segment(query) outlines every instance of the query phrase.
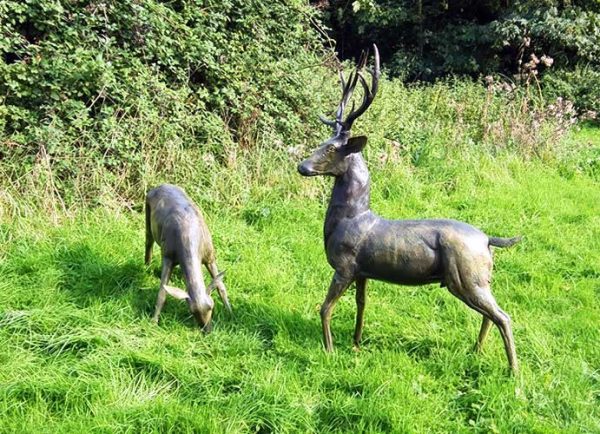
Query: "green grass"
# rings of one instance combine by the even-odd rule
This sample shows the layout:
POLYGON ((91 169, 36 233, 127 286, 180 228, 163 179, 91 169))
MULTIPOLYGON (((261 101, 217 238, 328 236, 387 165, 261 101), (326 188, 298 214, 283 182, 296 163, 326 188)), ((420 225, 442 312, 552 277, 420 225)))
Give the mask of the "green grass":
POLYGON ((524 242, 510 249, 496 249, 493 290, 499 303, 512 317, 521 372, 515 379, 507 375, 507 363, 499 334, 494 327, 482 355, 471 352, 480 324, 480 317, 438 286, 405 287, 369 282, 363 349, 354 353, 351 344, 355 307, 351 288, 335 309, 333 324, 336 353, 327 356, 322 350, 318 310, 332 274, 324 255, 320 231, 331 180, 305 179, 295 174, 292 158, 272 175, 250 183, 246 193, 221 207, 200 184, 185 186, 206 210, 235 314, 231 319, 217 301, 214 332, 206 337, 197 331, 185 305, 169 298, 158 327, 150 322, 159 280, 158 248, 148 270, 143 265, 143 215, 138 211, 80 210, 71 215, 60 215, 53 224, 44 213, 10 217, 5 212, 0 232, 0 432, 330 432, 600 432, 600 190, 598 182, 584 173, 565 173, 543 164, 503 155, 494 158, 465 155, 463 160, 439 160, 420 167, 403 160, 384 159, 373 149, 367 154, 373 182, 372 208, 383 216, 400 218, 443 217, 462 219, 496 236, 525 235, 524 242))

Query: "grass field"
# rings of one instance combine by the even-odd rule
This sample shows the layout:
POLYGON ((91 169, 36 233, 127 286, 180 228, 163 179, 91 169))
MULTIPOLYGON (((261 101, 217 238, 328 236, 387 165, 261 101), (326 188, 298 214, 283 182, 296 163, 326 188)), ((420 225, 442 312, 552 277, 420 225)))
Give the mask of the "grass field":
MULTIPOLYGON (((369 282, 363 348, 356 353, 351 346, 355 308, 352 288, 339 302, 332 321, 336 352, 330 356, 322 352, 319 309, 332 273, 324 256, 321 234, 330 180, 300 178, 292 158, 284 166, 285 178, 272 177, 257 183, 230 208, 205 199, 211 195, 196 184, 185 186, 204 209, 214 237, 220 267, 224 269, 235 316, 229 317, 217 300, 214 332, 202 337, 184 304, 169 298, 158 327, 150 322, 159 282, 159 250, 148 270, 143 264, 143 216, 138 205, 134 211, 95 209, 60 215, 53 221, 44 213, 2 218, 0 239, 0 431, 5 432, 436 432, 600 432, 600 185, 593 177, 502 154, 494 158, 479 156, 421 166, 381 159, 373 151, 367 156, 372 176, 372 208, 383 216, 401 218, 449 217, 464 220, 495 236, 525 235, 524 241, 511 249, 496 249, 493 290, 500 305, 512 316, 521 374, 510 377, 500 336, 494 328, 481 355, 471 351, 482 319, 439 286, 405 287, 369 282)), ((597 131, 582 132, 582 140, 597 140, 597 131)))

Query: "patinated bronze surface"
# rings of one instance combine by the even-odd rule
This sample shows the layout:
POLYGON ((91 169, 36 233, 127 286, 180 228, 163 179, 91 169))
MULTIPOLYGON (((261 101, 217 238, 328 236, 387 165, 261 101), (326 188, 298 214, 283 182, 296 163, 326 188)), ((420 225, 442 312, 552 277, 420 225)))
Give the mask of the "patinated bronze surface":
POLYGON ((379 217, 370 210, 370 188, 369 173, 361 152, 367 141, 365 136, 351 137, 350 130, 353 121, 368 108, 375 96, 380 73, 378 52, 374 45, 375 65, 370 89, 360 71, 366 62, 366 56, 362 57, 357 71, 346 82, 342 76, 342 98, 334 121, 322 120, 334 128, 334 135, 315 150, 312 155, 298 165, 298 171, 305 176, 328 175, 335 178, 331 197, 324 224, 324 242, 328 261, 335 271, 329 290, 321 309, 324 344, 327 351, 333 350, 330 322, 334 305, 349 286, 355 281, 357 310, 354 343, 358 347, 361 338, 367 279, 375 279, 403 285, 419 285, 438 282, 470 307, 484 316, 476 347, 480 349, 492 323, 496 324, 502 336, 509 364, 513 372, 518 369, 510 317, 499 307, 490 290, 492 259, 490 246, 507 247, 519 241, 520 237, 510 239, 490 237, 474 227, 462 222, 451 220, 389 220, 379 217), (364 91, 363 103, 343 121, 343 114, 355 86, 360 81, 364 91))
POLYGON ((146 265, 150 264, 154 240, 161 247, 162 259, 162 269, 160 286, 153 320, 157 323, 167 295, 183 300, 187 300, 191 312, 202 329, 206 332, 210 331, 212 314, 214 303, 210 295, 212 289, 216 287, 224 305, 231 312, 226 289, 217 267, 211 235, 200 211, 182 189, 174 185, 164 184, 148 192, 146 199, 146 238, 145 261, 146 265), (187 291, 167 285, 173 269, 179 263, 187 291), (213 279, 209 287, 205 286, 201 269, 201 264, 205 265, 213 279))

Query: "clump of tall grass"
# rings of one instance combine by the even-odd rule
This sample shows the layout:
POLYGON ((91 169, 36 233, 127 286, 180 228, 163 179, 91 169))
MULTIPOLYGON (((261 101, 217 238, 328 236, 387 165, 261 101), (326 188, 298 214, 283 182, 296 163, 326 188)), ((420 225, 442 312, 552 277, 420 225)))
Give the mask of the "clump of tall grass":
POLYGON ((409 155, 414 164, 418 164, 429 154, 438 152, 449 153, 490 153, 509 152, 524 158, 539 158, 550 161, 561 157, 562 140, 578 119, 571 103, 560 98, 553 103, 548 103, 528 86, 522 86, 488 77, 486 86, 468 81, 453 79, 440 81, 432 85, 405 86, 391 80, 382 85, 382 95, 369 114, 368 129, 371 135, 383 141, 389 141, 393 150, 409 155))
MULTIPOLYGON (((104 206, 119 208, 139 208, 144 192, 149 186, 165 181, 190 185, 208 203, 239 207, 253 190, 268 186, 284 195, 296 188, 295 165, 302 156, 328 136, 329 131, 318 123, 317 113, 333 111, 337 103, 338 92, 335 73, 320 67, 296 73, 306 94, 312 95, 312 106, 295 108, 302 116, 282 112, 283 130, 270 116, 262 117, 259 111, 238 126, 243 141, 235 141, 226 120, 214 114, 189 113, 171 90, 156 88, 151 100, 162 100, 161 91, 170 108, 161 115, 143 98, 138 101, 143 105, 129 115, 115 113, 114 122, 101 138, 121 143, 135 143, 131 154, 123 158, 108 151, 101 157, 86 152, 98 135, 86 136, 85 129, 75 143, 63 143, 61 147, 73 150, 59 159, 49 156, 46 147, 61 141, 60 125, 49 127, 48 144, 40 143, 36 159, 23 167, 17 157, 5 158, 0 164, 0 175, 4 179, 0 196, 5 212, 15 214, 42 207, 54 215, 75 207, 104 206), (194 122, 210 133, 207 137, 197 138, 194 122)), ((486 84, 460 79, 447 79, 431 85, 407 85, 397 80, 383 79, 376 102, 355 125, 353 133, 369 135, 368 156, 380 162, 418 166, 434 165, 442 159, 460 160, 469 157, 510 153, 525 159, 538 158, 550 163, 560 160, 573 149, 564 149, 563 138, 577 120, 572 105, 562 98, 548 105, 532 85, 516 85, 488 77, 486 84)))

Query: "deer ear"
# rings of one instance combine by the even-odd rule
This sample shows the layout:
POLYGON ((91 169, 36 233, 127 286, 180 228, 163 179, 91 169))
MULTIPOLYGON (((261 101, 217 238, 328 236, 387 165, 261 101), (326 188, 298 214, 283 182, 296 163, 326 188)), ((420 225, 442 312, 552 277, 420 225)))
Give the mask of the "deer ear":
POLYGON ((216 275, 208 286, 207 289, 209 293, 210 294, 214 288, 218 285, 219 282, 222 282, 222 279, 225 273, 225 271, 221 271, 221 272, 216 275))
POLYGON ((180 300, 185 300, 189 298, 189 294, 185 291, 181 289, 174 287, 165 285, 164 288, 168 294, 180 300))
POLYGON ((352 153, 357 153, 362 151, 366 144, 367 140, 367 136, 355 136, 357 137, 352 137, 348 139, 347 143, 341 148, 345 155, 348 155, 352 153))

